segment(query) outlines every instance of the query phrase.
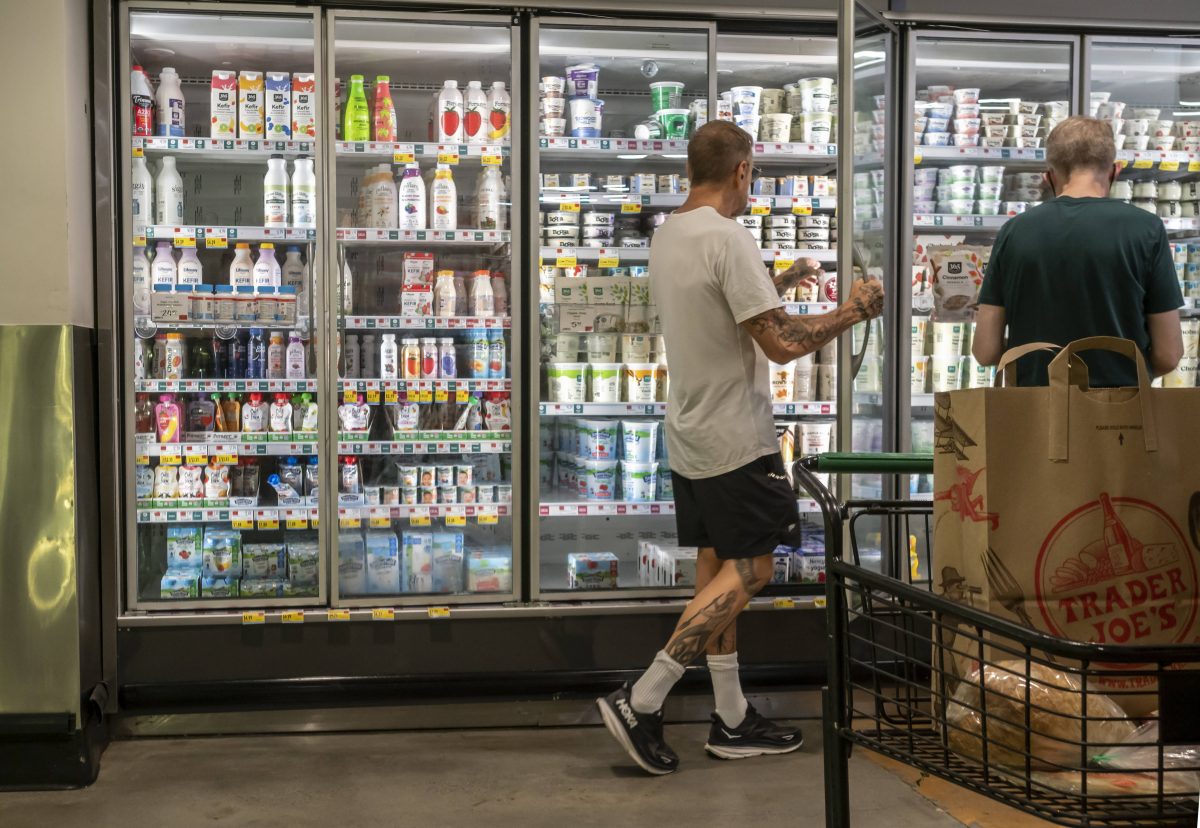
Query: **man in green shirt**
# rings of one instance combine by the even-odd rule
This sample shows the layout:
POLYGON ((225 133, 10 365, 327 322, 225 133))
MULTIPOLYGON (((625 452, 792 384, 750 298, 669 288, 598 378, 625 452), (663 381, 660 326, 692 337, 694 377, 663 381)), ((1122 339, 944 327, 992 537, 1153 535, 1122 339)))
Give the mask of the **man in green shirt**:
MULTIPOLYGON (((1048 169, 1045 176, 1056 197, 1009 220, 998 234, 981 288, 972 351, 980 364, 996 365, 1005 349, 1040 340, 1064 345, 1076 339, 1102 335, 1132 339, 1146 356, 1148 367, 1156 378, 1173 370, 1184 352, 1178 310, 1184 304, 1163 222, 1157 216, 1108 196, 1111 185, 1119 171, 1110 124, 1100 120, 1078 116, 1065 120, 1052 131, 1046 143, 1048 169)), ((1122 356, 1104 352, 1085 353, 1092 387, 1136 386, 1136 367, 1122 356)), ((1047 385, 1047 368, 1051 355, 1038 353, 1018 362, 1018 385, 1047 385)))

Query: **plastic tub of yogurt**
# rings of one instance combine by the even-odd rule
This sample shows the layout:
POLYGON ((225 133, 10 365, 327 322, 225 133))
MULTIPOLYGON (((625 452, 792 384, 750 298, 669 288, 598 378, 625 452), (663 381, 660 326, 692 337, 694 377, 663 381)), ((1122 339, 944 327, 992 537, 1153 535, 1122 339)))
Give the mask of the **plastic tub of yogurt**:
POLYGON ((620 462, 622 499, 629 502, 652 502, 656 496, 658 463, 654 462, 643 463, 627 462, 620 462))
POLYGON ((618 458, 619 448, 619 423, 615 420, 593 419, 578 419, 577 424, 579 453, 584 459, 599 460, 614 460, 618 458))
POLYGON ((579 462, 580 480, 580 490, 586 499, 596 501, 612 501, 616 497, 618 461, 614 460, 595 460, 585 459, 579 462))
POLYGON ((616 362, 592 362, 591 367, 591 389, 590 396, 591 402, 600 403, 619 403, 621 399, 621 385, 622 363, 616 362))
POLYGON ((660 437, 661 423, 651 420, 621 420, 621 459, 627 462, 642 463, 649 463, 654 461, 657 455, 657 448, 660 437))
POLYGON ((595 63, 582 63, 567 67, 567 84, 572 98, 594 99, 597 93, 599 68, 595 63))
POLYGON ((623 372, 626 379, 626 392, 627 400, 631 403, 652 403, 657 401, 658 381, 658 366, 653 363, 627 363, 624 367, 623 372))
POLYGON ((566 362, 557 362, 550 364, 547 370, 551 393, 555 402, 570 403, 582 403, 587 401, 587 390, 590 367, 588 363, 566 362))
POLYGON ((570 133, 572 137, 599 137, 601 133, 601 126, 604 102, 593 98, 574 97, 569 100, 571 122, 570 133))

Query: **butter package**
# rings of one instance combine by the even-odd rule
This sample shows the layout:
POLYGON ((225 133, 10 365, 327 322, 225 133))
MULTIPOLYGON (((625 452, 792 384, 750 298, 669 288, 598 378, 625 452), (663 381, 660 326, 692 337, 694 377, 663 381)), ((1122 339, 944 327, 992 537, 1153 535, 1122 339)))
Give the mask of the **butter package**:
POLYGON ((219 578, 206 575, 201 579, 201 595, 206 598, 239 598, 239 580, 230 578, 219 578))
POLYGON ((432 534, 423 532, 404 532, 402 538, 404 565, 404 571, 406 578, 406 591, 416 593, 428 593, 433 591, 432 534))
POLYGON ((512 569, 510 557, 494 554, 488 554, 481 550, 476 550, 467 556, 467 591, 472 593, 487 592, 512 592, 512 569))
POLYGON ((289 140, 292 136, 292 117, 291 78, 288 72, 267 72, 265 87, 266 98, 265 115, 265 138, 277 140, 289 140))
POLYGON ((199 572, 190 570, 182 571, 174 571, 169 569, 161 578, 160 585, 160 598, 167 600, 176 600, 200 597, 200 577, 199 572))
POLYGON ((203 562, 202 551, 202 528, 197 526, 168 526, 167 531, 167 570, 176 572, 200 570, 203 562))
POLYGON ((812 176, 809 189, 810 189, 809 195, 815 197, 832 197, 836 195, 836 179, 828 176, 812 176))
POLYGON ((400 593, 401 579, 401 566, 398 540, 392 531, 371 531, 366 534, 365 549, 367 591, 372 594, 393 595, 400 593))
POLYGON ((776 194, 782 196, 805 197, 810 196, 808 176, 800 175, 783 176, 777 180, 776 194))
POLYGON ((462 533, 454 532, 435 532, 432 536, 432 583, 434 592, 443 593, 457 593, 463 591, 464 569, 464 541, 462 533))
POLYGON ((568 588, 583 590, 614 589, 618 588, 619 562, 616 556, 610 552, 590 552, 586 553, 569 553, 567 563, 568 588))
POLYGON ((657 194, 657 180, 655 175, 651 174, 635 174, 630 177, 630 185, 629 192, 635 194, 657 194))

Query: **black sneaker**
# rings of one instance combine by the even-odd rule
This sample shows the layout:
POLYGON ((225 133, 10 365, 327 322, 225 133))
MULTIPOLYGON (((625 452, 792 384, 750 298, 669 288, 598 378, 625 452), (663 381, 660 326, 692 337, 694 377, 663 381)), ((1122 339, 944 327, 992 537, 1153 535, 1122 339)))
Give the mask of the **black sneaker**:
POLYGON ((752 705, 748 705, 744 720, 737 728, 728 728, 716 713, 711 716, 712 724, 705 748, 709 754, 721 759, 738 759, 767 754, 784 754, 797 750, 804 744, 801 729, 780 726, 761 716, 752 705))
POLYGON ((629 755, 642 769, 651 774, 662 775, 674 772, 678 766, 678 757, 663 740, 663 716, 661 710, 653 714, 642 714, 631 708, 630 687, 627 681, 622 687, 605 697, 595 700, 608 730, 629 755))

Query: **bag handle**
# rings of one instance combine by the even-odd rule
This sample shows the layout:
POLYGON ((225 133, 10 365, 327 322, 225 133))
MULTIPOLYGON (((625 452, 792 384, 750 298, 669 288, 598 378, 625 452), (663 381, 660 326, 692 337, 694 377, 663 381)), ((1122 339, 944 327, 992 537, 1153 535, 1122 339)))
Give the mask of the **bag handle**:
POLYGON ((1066 462, 1068 458, 1069 416, 1069 399, 1072 371, 1071 363, 1077 354, 1091 350, 1103 350, 1126 356, 1136 364, 1138 381, 1137 396, 1140 402, 1141 420, 1144 444, 1147 452, 1157 452, 1157 433, 1152 404, 1150 379, 1143 354, 1133 341, 1114 337, 1099 336, 1077 340, 1064 346, 1048 367, 1051 390, 1050 405, 1050 459, 1054 462, 1066 462))
POLYGON ((1016 361, 1025 356, 1039 351, 1054 352, 1058 351, 1061 346, 1046 342, 1034 342, 1012 348, 1006 351, 998 362, 993 387, 1015 387, 1017 383, 1016 361))

